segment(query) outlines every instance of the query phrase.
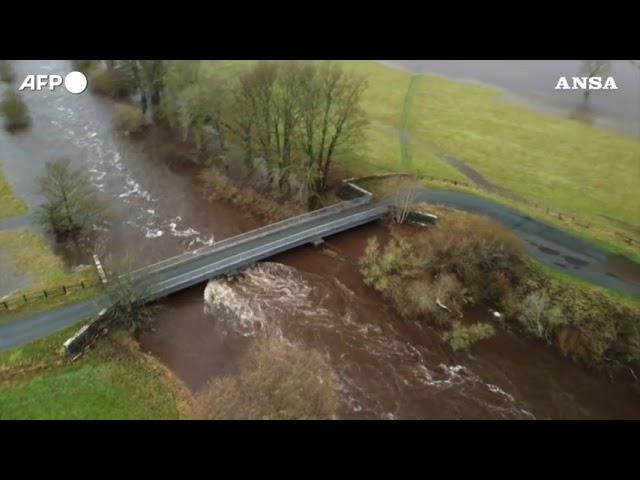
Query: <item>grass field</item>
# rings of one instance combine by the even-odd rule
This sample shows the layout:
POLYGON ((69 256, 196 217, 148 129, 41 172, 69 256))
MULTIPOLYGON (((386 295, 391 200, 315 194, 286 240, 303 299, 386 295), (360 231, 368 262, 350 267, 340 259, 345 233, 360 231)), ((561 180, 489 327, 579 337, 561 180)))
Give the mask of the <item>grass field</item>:
POLYGON ((77 361, 72 362, 58 353, 62 344, 74 331, 77 326, 59 332, 19 348, 0 354, 0 419, 166 419, 179 418, 185 395, 183 389, 160 364, 141 353, 134 342, 123 333, 113 334, 102 340, 91 350, 77 361))
POLYGON ((19 315, 39 310, 52 308, 84 299, 95 294, 99 284, 96 270, 91 266, 84 270, 76 272, 70 272, 66 269, 62 259, 53 253, 45 239, 38 234, 25 229, 0 230, 0 257, 4 257, 14 265, 19 272, 24 272, 33 278, 32 284, 21 290, 16 295, 40 292, 44 289, 59 289, 63 286, 76 285, 83 281, 88 288, 84 289, 76 289, 65 295, 56 296, 50 299, 31 302, 19 307, 6 310, 0 304, 0 319, 10 316, 19 315))
POLYGON ((27 205, 22 199, 15 195, 3 173, 1 163, 0 166, 0 219, 23 214, 27 212, 27 205))
MULTIPOLYGON (((501 91, 487 86, 432 76, 417 75, 373 61, 344 61, 345 68, 368 77, 368 87, 364 99, 364 107, 371 120, 362 151, 340 158, 337 164, 354 176, 403 171, 460 182, 466 179, 458 170, 438 158, 435 153, 445 153, 467 164, 491 182, 525 199, 520 201, 485 191, 476 186, 461 187, 426 179, 421 182, 426 186, 460 188, 489 197, 586 238, 611 251, 624 254, 640 263, 640 203, 636 192, 640 177, 640 141, 613 132, 549 114, 535 112, 501 98, 501 91)), ((232 73, 253 62, 207 62, 207 71, 224 71, 232 73)))
POLYGON ((486 195, 592 240, 604 247, 640 261, 640 203, 636 191, 640 176, 640 142, 615 133, 551 115, 534 112, 502 100, 500 91, 489 87, 431 76, 418 76, 371 61, 346 61, 347 68, 369 77, 369 89, 365 97, 365 108, 373 121, 368 137, 366 160, 358 170, 359 154, 347 160, 344 165, 358 174, 371 174, 374 170, 395 171, 409 171, 455 180, 464 179, 460 173, 434 156, 433 152, 444 152, 465 162, 490 181, 526 198, 526 204, 493 195, 486 195), (401 148, 399 135, 393 135, 394 129, 406 128, 411 139, 409 169, 401 148))

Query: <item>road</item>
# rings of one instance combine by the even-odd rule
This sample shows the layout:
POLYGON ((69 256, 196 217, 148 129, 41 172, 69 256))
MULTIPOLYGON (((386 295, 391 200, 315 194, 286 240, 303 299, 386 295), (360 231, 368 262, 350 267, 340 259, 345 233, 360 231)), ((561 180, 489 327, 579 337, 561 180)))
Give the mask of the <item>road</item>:
MULTIPOLYGON (((369 204, 359 200, 350 205, 348 209, 330 208, 323 212, 315 212, 221 241, 211 247, 163 261, 135 272, 139 279, 139 287, 149 299, 156 299, 227 273, 236 271, 261 260, 285 251, 364 224, 380 219, 388 209, 385 203, 369 204)), ((0 352, 41 337, 95 315, 106 305, 103 297, 88 301, 0 323, 0 352)))
POLYGON ((596 285, 616 290, 632 296, 640 297, 640 265, 624 257, 614 255, 585 240, 560 229, 534 219, 507 206, 468 193, 436 189, 426 189, 420 191, 414 200, 445 205, 469 212, 487 216, 501 224, 520 239, 526 253, 540 262, 577 278, 596 285))
MULTIPOLYGON (((386 210, 388 204, 384 201, 374 204, 366 204, 316 217, 312 215, 306 220, 298 223, 287 221, 281 226, 271 226, 218 242, 205 250, 187 254, 155 264, 138 272, 142 279, 141 285, 152 298, 158 298, 226 273, 233 272, 260 260, 307 243, 379 219, 386 210)), ((552 226, 542 223, 503 205, 467 193, 433 189, 419 191, 415 200, 448 205, 460 209, 489 216, 500 223, 519 237, 526 252, 538 261, 593 284, 617 290, 640 298, 640 266, 625 259, 612 262, 612 255, 588 242, 552 226)), ((97 314, 100 309, 100 298, 89 301, 0 323, 0 352, 28 342, 97 314)))

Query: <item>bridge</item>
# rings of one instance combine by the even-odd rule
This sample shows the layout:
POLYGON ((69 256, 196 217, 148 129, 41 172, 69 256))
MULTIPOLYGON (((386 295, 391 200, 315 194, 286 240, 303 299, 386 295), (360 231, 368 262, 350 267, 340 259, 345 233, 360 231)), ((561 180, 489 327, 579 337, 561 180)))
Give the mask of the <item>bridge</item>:
MULTIPOLYGON (((219 276, 236 272, 261 260, 306 244, 315 244, 324 238, 380 219, 389 210, 385 202, 371 203, 371 196, 368 192, 353 199, 278 222, 219 241, 210 246, 187 252, 139 269, 129 274, 146 302, 155 300, 219 276)), ((97 298, 0 324, 0 351, 28 342, 85 319, 97 316, 104 305, 106 298, 97 298)))
POLYGON ((387 212, 388 206, 383 203, 371 203, 369 194, 285 220, 216 242, 211 246, 188 252, 135 271, 131 273, 134 281, 144 293, 144 300, 154 300, 197 284, 222 275, 236 272, 259 261, 294 248, 307 244, 315 244, 324 238, 380 219, 387 212))

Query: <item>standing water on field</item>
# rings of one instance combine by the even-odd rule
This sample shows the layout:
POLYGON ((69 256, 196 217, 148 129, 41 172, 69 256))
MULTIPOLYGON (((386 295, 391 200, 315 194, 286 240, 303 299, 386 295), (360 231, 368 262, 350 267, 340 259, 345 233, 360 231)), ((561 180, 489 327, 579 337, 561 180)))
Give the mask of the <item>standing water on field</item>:
MULTIPOLYGON (((378 225, 371 225, 327 239, 340 254, 331 255, 322 249, 302 247, 250 268, 232 278, 214 280, 165 298, 153 326, 140 337, 141 346, 161 360, 196 393, 212 376, 237 374, 239 362, 252 342, 261 335, 276 335, 287 341, 297 341, 326 355, 338 378, 341 418, 640 418, 640 401, 624 382, 611 382, 606 376, 585 370, 559 355, 554 349, 515 333, 499 331, 496 336, 475 346, 470 354, 455 354, 441 338, 441 333, 425 324, 401 320, 378 294, 362 284, 356 263, 370 235, 386 236, 386 230, 378 225)), ((33 121, 30 129, 15 135, 0 131, 0 153, 6 174, 15 192, 26 200, 32 210, 39 202, 33 178, 42 174, 44 163, 51 158, 66 156, 86 171, 99 194, 109 205, 113 221, 103 236, 102 252, 117 259, 130 250, 139 264, 147 264, 259 226, 256 219, 225 202, 207 202, 195 177, 200 169, 189 160, 188 149, 155 126, 140 138, 123 136, 113 129, 113 102, 90 93, 71 95, 60 90, 22 93, 33 121)), ((29 73, 66 73, 72 69, 69 61, 12 61, 17 80, 29 73)), ((475 320, 488 320, 486 308, 467 314, 475 320)))

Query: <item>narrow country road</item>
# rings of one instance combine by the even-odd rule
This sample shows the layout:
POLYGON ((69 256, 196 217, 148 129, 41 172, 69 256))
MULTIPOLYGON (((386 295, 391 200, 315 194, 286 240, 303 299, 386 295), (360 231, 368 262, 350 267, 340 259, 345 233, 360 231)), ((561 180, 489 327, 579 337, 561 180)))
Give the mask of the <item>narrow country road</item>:
POLYGON ((469 212, 487 216, 498 222, 517 236, 521 241, 525 252, 539 262, 585 281, 599 286, 616 290, 631 296, 640 297, 640 265, 622 256, 616 256, 583 239, 555 227, 539 221, 508 207, 487 199, 463 192, 435 189, 426 189, 419 192, 415 200, 445 205, 469 212))

